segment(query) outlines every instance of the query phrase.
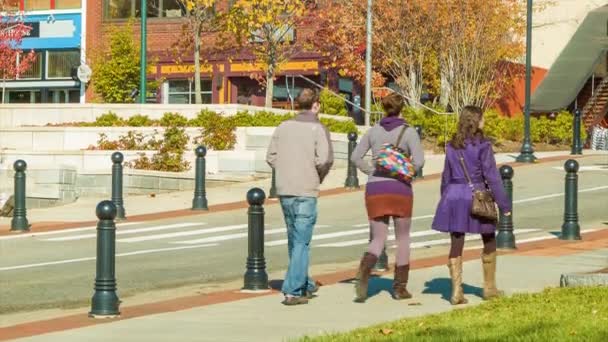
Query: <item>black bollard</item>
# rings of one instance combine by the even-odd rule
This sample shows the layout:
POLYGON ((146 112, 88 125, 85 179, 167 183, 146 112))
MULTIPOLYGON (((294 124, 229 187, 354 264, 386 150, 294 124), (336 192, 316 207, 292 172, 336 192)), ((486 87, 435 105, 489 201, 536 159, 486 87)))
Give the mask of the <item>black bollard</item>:
POLYGON ((92 298, 91 309, 89 316, 96 318, 111 318, 120 315, 119 308, 120 301, 116 293, 117 285, 115 275, 115 251, 116 227, 114 221, 117 213, 117 209, 113 202, 108 200, 98 203, 96 210, 96 214, 99 220, 97 227, 97 248, 96 265, 95 292, 92 298))
POLYGON ((356 165, 351 161, 351 157, 353 152, 356 147, 357 143, 357 137, 358 137, 356 132, 351 132, 348 135, 349 144, 348 142, 348 158, 347 177, 345 181, 345 188, 351 189, 355 189, 359 188, 359 182, 358 178, 356 165))
POLYGON ((571 159, 565 162, 564 168, 566 172, 565 181, 565 197, 564 220, 562 227, 560 239, 565 240, 581 240, 580 229, 578 221, 578 212, 577 208, 578 204, 578 177, 577 173, 579 169, 579 165, 577 161, 571 159))
MULTIPOLYGON (((498 230, 497 238, 496 236, 497 247, 503 249, 516 249, 513 222, 513 211, 510 216, 505 216, 501 210, 499 217, 498 230)), ((506 165, 499 167, 504 189, 511 204, 513 203, 513 186, 512 179, 514 175, 513 167, 506 165)))
POLYGON ((273 199, 278 197, 276 186, 276 173, 275 168, 272 168, 271 187, 269 191, 269 198, 273 199))
POLYGON ((126 220, 123 198, 123 168, 122 164, 124 160, 123 154, 119 152, 112 153, 111 159, 113 163, 112 170, 112 201, 116 207, 116 220, 126 220))
POLYGON ((11 223, 11 227, 10 231, 15 232, 28 232, 30 226, 26 216, 26 176, 25 172, 27 168, 27 163, 22 160, 16 160, 13 166, 15 171, 14 178, 14 202, 13 217, 11 223))
POLYGON ((577 108, 573 115, 573 138, 571 152, 572 155, 578 155, 582 154, 581 128, 581 111, 577 108))
POLYGON ((250 291, 263 291, 268 290, 269 286, 268 281, 268 276, 266 272, 266 265, 264 255, 264 211, 263 204, 265 199, 265 195, 264 191, 258 188, 253 188, 247 192, 247 200, 250 206, 248 212, 248 256, 246 266, 247 270, 244 276, 244 285, 243 290, 250 291))
POLYGON ((192 203, 192 210, 208 210, 208 204, 206 196, 205 184, 206 170, 206 162, 205 157, 207 152, 205 146, 198 146, 195 150, 196 157, 195 174, 195 184, 194 195, 192 203))
MULTIPOLYGON (((417 125, 414 127, 419 136, 419 138, 422 142, 422 126, 417 125)), ((424 178, 423 172, 423 168, 420 168, 420 170, 417 170, 417 175, 416 173, 415 178, 424 178)))

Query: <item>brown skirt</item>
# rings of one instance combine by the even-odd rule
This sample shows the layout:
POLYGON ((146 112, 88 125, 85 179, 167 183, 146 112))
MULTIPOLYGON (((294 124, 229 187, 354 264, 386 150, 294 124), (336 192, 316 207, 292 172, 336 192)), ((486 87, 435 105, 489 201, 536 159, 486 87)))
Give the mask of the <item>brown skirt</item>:
POLYGON ((365 195, 365 201, 369 220, 371 220, 387 216, 409 218, 412 216, 413 200, 413 196, 408 196, 400 194, 379 194, 375 195, 365 195))

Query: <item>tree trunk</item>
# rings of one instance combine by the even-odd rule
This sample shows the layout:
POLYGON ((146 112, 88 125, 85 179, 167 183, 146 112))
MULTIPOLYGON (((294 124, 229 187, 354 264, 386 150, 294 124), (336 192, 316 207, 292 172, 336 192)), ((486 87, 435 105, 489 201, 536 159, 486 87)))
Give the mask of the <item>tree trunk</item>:
POLYGON ((195 104, 202 104, 201 87, 201 76, 200 55, 201 39, 199 30, 196 30, 195 37, 194 36, 195 44, 194 52, 195 70, 195 77, 194 81, 195 91, 195 104))
POLYGON ((451 89, 449 78, 449 72, 448 67, 445 63, 441 63, 440 72, 440 79, 441 77, 440 84, 440 104, 443 108, 447 108, 449 104, 450 95, 451 89))
POLYGON ((272 66, 269 66, 268 70, 266 74, 266 90, 265 107, 270 108, 272 108, 273 99, 274 75, 274 71, 272 66))

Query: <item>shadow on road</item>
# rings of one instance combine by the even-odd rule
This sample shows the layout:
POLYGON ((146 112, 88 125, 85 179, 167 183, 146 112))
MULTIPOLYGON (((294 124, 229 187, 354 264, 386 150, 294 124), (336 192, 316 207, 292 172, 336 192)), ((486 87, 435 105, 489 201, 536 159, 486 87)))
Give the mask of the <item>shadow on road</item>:
MULTIPOLYGON (((451 296, 451 279, 447 278, 437 278, 425 283, 425 288, 421 293, 428 294, 439 294, 443 297, 441 298, 449 301, 451 296)), ((473 295, 481 297, 483 292, 482 288, 464 283, 463 285, 463 291, 465 295, 473 295)))

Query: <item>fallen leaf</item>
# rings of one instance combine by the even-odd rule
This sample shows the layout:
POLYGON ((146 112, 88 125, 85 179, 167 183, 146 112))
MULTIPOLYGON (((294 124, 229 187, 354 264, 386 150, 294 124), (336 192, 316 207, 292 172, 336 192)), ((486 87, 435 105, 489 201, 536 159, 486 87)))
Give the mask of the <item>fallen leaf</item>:
POLYGON ((419 302, 411 302, 413 303, 408 303, 409 306, 420 306, 423 304, 419 302))
POLYGON ((386 328, 382 329, 379 331, 384 335, 389 335, 393 333, 393 330, 386 328))
POLYGON ((150 195, 149 195, 151 198, 155 198, 156 196, 156 194, 154 193, 150 193, 150 195))

